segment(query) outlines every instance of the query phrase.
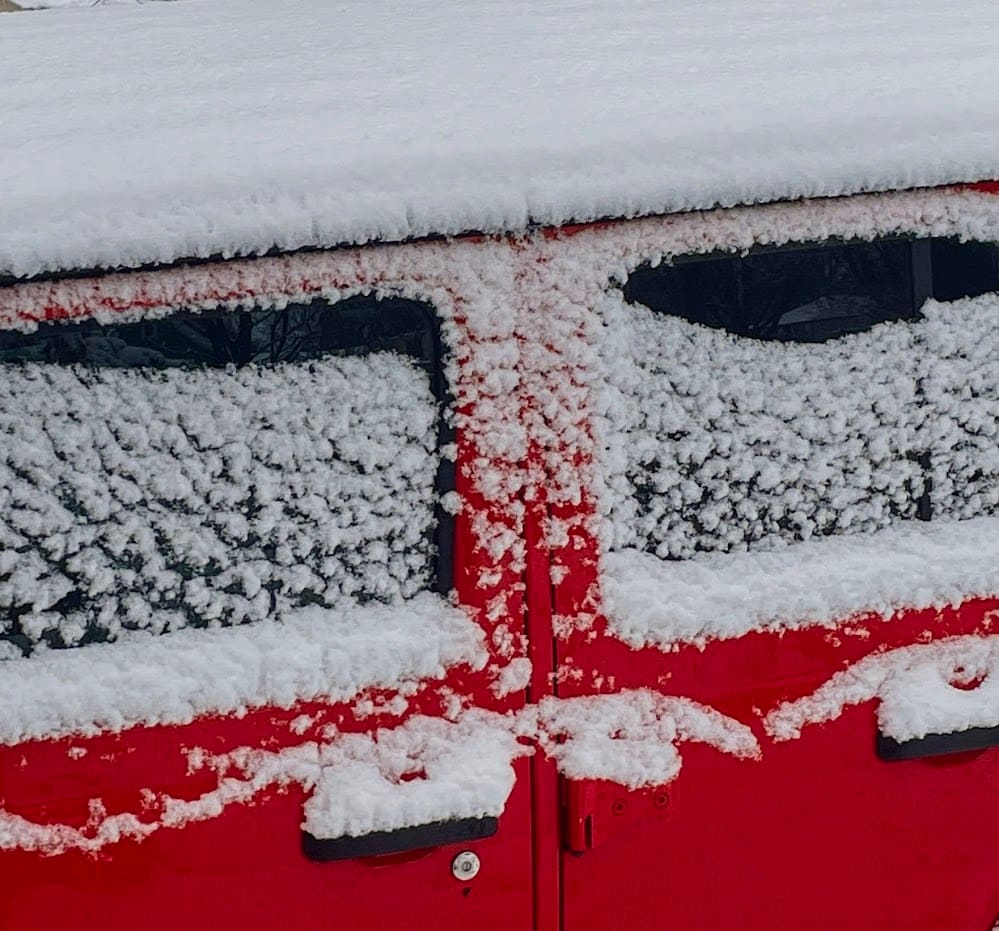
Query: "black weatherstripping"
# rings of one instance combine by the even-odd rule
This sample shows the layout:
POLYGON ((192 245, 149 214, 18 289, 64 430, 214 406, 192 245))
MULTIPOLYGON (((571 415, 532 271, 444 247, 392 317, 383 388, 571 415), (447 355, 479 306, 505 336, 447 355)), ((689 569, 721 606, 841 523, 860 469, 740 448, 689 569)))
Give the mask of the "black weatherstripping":
POLYGON ((899 742, 878 732, 876 748, 878 757, 885 761, 899 761, 912 760, 978 751, 999 747, 999 726, 970 728, 947 734, 929 734, 921 738, 899 742))
POLYGON ((302 837, 302 849, 307 859, 323 862, 388 855, 452 844, 479 840, 493 836, 498 831, 498 819, 493 817, 445 820, 389 831, 379 831, 355 837, 347 836, 331 839, 320 839, 304 831, 302 837))

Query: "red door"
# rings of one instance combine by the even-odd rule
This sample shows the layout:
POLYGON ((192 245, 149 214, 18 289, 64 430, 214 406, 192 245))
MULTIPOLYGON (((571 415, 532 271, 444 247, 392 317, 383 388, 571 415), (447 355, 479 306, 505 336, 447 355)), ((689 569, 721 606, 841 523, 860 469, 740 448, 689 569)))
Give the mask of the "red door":
MULTIPOLYGON (((932 256, 928 244, 905 242, 834 251, 796 249, 783 267, 771 255, 641 269, 609 298, 597 336, 617 352, 590 381, 599 442, 575 448, 575 468, 601 477, 591 494, 553 509, 552 520, 568 530, 552 556, 557 696, 549 719, 551 750, 562 770, 561 926, 565 929, 939 929, 987 931, 999 914, 999 768, 994 689, 997 601, 952 593, 994 590, 995 518, 941 529, 949 508, 967 520, 986 448, 967 466, 959 444, 979 442, 965 418, 962 439, 921 458, 913 444, 932 444, 951 427, 939 425, 972 396, 960 390, 979 339, 956 304, 911 325, 860 319, 878 306, 897 321, 890 289, 863 283, 864 269, 899 268, 899 300, 915 300, 923 278, 905 278, 932 256), (873 496, 932 458, 933 480, 907 479, 913 500, 895 497, 902 530, 837 530, 872 513, 850 500, 851 484, 862 473, 873 496), (892 430, 890 444, 873 451, 879 397, 909 398, 910 407, 883 413, 892 430), (794 527, 830 520, 811 545, 796 542, 794 527), (939 549, 908 549, 912 561, 890 559, 909 548, 910 534, 940 541, 939 549), (753 317, 752 295, 763 293, 781 315, 753 317), (868 419, 857 433, 837 410, 853 404, 868 419), (918 352, 893 351, 878 340, 920 340, 918 352), (850 448, 851 463, 839 480, 836 452, 850 448), (820 487, 812 513, 807 490, 820 487), (720 314, 739 302, 731 323, 720 314), (778 511, 795 494, 792 511, 778 511)), ((654 234, 683 238, 666 225, 617 247, 635 267, 654 234)), ((989 366, 986 423, 996 417, 995 366, 989 366)), ((938 276, 952 275, 947 246, 932 250, 938 276)), ((979 307, 994 320, 994 300, 984 296, 979 307)))
MULTIPOLYGON (((0 928, 11 931, 64 927, 123 928, 528 928, 533 919, 530 765, 502 715, 524 705, 524 626, 520 577, 510 546, 482 546, 483 527, 504 526, 515 540, 519 529, 507 498, 486 496, 474 476, 496 453, 484 447, 474 404, 457 412, 457 436, 437 438, 456 462, 453 485, 464 502, 450 534, 436 533, 437 572, 447 571, 461 609, 425 592, 403 592, 410 601, 381 609, 337 636, 338 614, 289 621, 287 637, 301 637, 296 654, 277 636, 263 645, 237 630, 184 631, 131 644, 93 645, 15 661, 0 670, 7 692, 0 765, 0 928), (226 638, 243 644, 212 667, 198 654, 199 635, 206 648, 226 638), (162 643, 187 643, 186 659, 141 653, 162 643), (419 617, 393 614, 409 604, 432 606, 419 617), (399 822, 385 827, 384 810, 399 822)), ((377 251, 243 263, 163 274, 108 276, 76 292, 74 282, 8 291, 0 312, 16 320, 86 316, 101 305, 135 313, 152 305, 204 308, 237 301, 285 316, 216 321, 197 351, 251 349, 258 330, 284 333, 325 290, 432 297, 444 340, 467 365, 452 372, 462 398, 481 376, 474 322, 461 315, 461 274, 445 262, 433 281, 420 277, 428 261, 416 246, 397 255, 377 251)), ((342 473, 332 508, 354 507, 352 518, 322 532, 345 535, 347 555, 395 565, 382 580, 405 577, 409 527, 422 519, 420 508, 404 505, 390 537, 351 538, 373 509, 383 525, 408 497, 407 461, 426 462, 418 444, 400 450, 367 441, 342 473), (388 490, 351 492, 354 480, 382 469, 393 477, 388 490)), ((385 423, 384 437, 412 427, 413 417, 382 413, 374 401, 395 369, 433 385, 444 369, 432 335, 411 326, 412 301, 402 301, 402 327, 383 328, 398 300, 360 308, 356 299, 331 307, 339 323, 328 333, 324 316, 302 339, 380 340, 391 354, 379 377, 365 380, 348 403, 369 409, 369 423, 385 423)), ((283 484, 301 482, 302 452, 286 424, 328 384, 320 379, 267 416, 273 456, 291 448, 270 493, 280 503, 283 484)), ((330 439, 325 458, 351 457, 352 439, 317 410, 299 422, 330 439)), ((259 402, 266 366, 244 378, 243 417, 259 402)), ((223 391, 236 370, 228 354, 223 369, 199 368, 197 377, 223 391)), ((138 354, 176 352, 180 336, 151 327, 142 334, 160 342, 138 354)), ((86 331, 91 345, 132 347, 133 333, 86 331)), ((335 350, 329 379, 350 376, 350 342, 335 350)), ((340 549, 329 549, 323 578, 366 578, 337 568, 340 549)), ((145 427, 120 443, 146 443, 160 417, 154 404, 145 427)), ((313 550, 303 549, 283 563, 290 574, 310 565, 313 550)), ((203 392, 185 427, 189 436, 213 397, 203 392)), ((119 380, 121 390, 152 391, 138 376, 119 380)), ((232 462, 258 452, 234 441, 232 462)), ((118 412, 116 394, 105 391, 101 403, 118 412)), ((317 520, 301 496, 300 520, 317 520)), ((220 433, 233 427, 225 418, 211 422, 220 433)), ((274 586, 271 606, 290 590, 274 586)), ((169 372, 148 383, 171 385, 169 372)))

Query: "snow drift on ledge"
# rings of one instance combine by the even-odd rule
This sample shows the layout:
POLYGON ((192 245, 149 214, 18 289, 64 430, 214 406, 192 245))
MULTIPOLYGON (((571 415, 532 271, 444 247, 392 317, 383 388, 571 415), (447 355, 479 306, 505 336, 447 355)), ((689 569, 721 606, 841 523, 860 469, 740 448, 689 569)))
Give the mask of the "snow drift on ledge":
POLYGON ((765 730, 777 741, 797 739, 806 725, 824 723, 838 718, 847 707, 879 698, 877 715, 880 733, 901 742, 922 738, 930 734, 951 734, 974 728, 999 727, 999 636, 965 636, 945 639, 934 643, 914 645, 867 657, 835 675, 814 692, 796 700, 783 703, 764 717, 765 730))
POLYGON ((27 276, 56 269, 134 265, 197 257, 482 230, 520 230, 530 225, 989 179, 999 176, 999 119, 994 90, 999 72, 999 6, 991 1, 844 0, 821 10, 791 0, 686 2, 558 0, 544 4, 449 0, 436 3, 218 0, 212 3, 145 4, 5 17, 0 38, 6 74, 0 121, 0 275, 27 276))
POLYGON ((676 643, 738 637, 750 631, 840 624, 851 616, 874 611, 887 619, 900 609, 958 604, 970 598, 999 594, 999 518, 985 517, 966 521, 944 521, 904 525, 864 535, 827 538, 794 544, 775 551, 702 555, 686 561, 666 561, 635 549, 606 553, 601 561, 604 605, 612 630, 630 645, 668 647, 676 643))
POLYGON ((187 723, 203 713, 239 714, 250 708, 271 705, 288 708, 299 700, 347 701, 368 688, 412 689, 425 679, 443 676, 449 667, 464 663, 481 670, 488 659, 481 630, 466 614, 437 596, 425 593, 396 606, 376 605, 337 609, 310 606, 288 614, 281 624, 270 620, 246 626, 205 630, 184 629, 162 636, 137 633, 116 643, 45 652, 32 657, 4 662, 0 679, 0 745, 31 739, 116 731, 132 726, 187 723))

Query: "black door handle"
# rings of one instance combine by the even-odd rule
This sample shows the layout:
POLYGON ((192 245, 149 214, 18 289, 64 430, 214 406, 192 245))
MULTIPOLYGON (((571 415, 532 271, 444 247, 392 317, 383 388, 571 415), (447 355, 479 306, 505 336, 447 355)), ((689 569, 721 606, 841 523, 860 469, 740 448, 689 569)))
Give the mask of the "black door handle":
POLYGON ((877 739, 877 754, 880 759, 888 761, 899 761, 977 751, 999 746, 999 726, 994 727, 977 727, 946 734, 929 734, 924 737, 901 742, 879 733, 877 739))
POLYGON ((401 853, 409 851, 487 838, 495 834, 498 828, 498 819, 494 817, 445 820, 388 831, 379 831, 359 836, 345 836, 329 839, 317 838, 307 832, 303 832, 302 845, 305 856, 312 860, 324 862, 401 853))

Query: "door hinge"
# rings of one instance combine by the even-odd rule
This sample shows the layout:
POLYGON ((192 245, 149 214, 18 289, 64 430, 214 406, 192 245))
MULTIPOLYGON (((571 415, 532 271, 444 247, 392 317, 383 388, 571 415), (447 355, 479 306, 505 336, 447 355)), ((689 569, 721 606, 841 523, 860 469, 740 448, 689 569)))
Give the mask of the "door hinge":
POLYGON ((562 787, 565 847, 572 853, 583 853, 603 843, 616 833, 634 826, 637 822, 655 818, 660 819, 667 815, 671 804, 670 794, 665 786, 633 790, 611 782, 592 780, 563 780, 562 787))

